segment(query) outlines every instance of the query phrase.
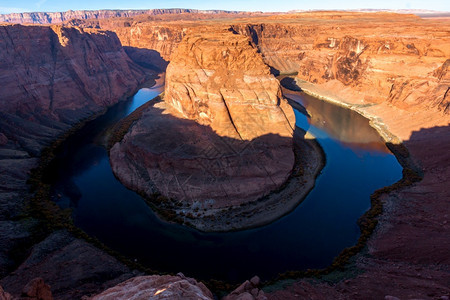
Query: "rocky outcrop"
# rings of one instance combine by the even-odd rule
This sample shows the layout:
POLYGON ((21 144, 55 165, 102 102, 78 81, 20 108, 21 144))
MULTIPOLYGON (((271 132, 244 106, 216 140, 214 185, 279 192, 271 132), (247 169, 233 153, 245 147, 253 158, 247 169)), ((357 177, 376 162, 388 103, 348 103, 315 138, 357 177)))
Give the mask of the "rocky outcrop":
POLYGON ((21 265, 12 272, 0 280, 0 285, 9 293, 16 298, 27 295, 31 297, 37 294, 49 294, 48 284, 51 286, 51 293, 55 299, 79 299, 84 295, 94 295, 131 277, 140 275, 138 271, 133 271, 109 255, 83 240, 75 238, 64 229, 53 233, 41 242, 31 247, 29 255, 21 265), (37 276, 43 278, 38 280, 37 276))
POLYGON ((4 50, 0 53, 2 64, 1 80, 3 87, 0 92, 1 119, 0 124, 4 138, 2 143, 7 145, 7 140, 35 156, 39 151, 40 147, 70 125, 115 103, 125 95, 135 90, 139 83, 146 79, 144 72, 129 59, 114 33, 89 29, 69 28, 58 26, 47 27, 12 25, 0 27, 0 43, 4 50), (31 138, 34 133, 37 137, 31 138))
POLYGON ((194 120, 199 124, 208 126, 219 135, 236 139, 249 140, 268 134, 278 135, 284 137, 291 137, 295 121, 292 109, 282 97, 280 86, 278 82, 270 73, 269 67, 264 64, 256 49, 249 44, 248 38, 225 30, 217 32, 207 32, 196 33, 186 37, 172 56, 171 62, 167 69, 165 92, 166 103, 180 116, 187 119, 194 120))
POLYGON ((225 297, 224 296, 223 300, 265 300, 269 299, 265 295, 264 291, 259 288, 260 283, 260 279, 258 276, 254 276, 249 280, 247 280, 225 297))
POLYGON ((2 287, 0 285, 0 300, 12 300, 12 296, 8 293, 4 291, 2 287))
POLYGON ((55 24, 62 23, 69 20, 75 19, 79 20, 96 19, 102 19, 124 17, 131 17, 141 15, 156 16, 166 14, 183 14, 198 13, 211 15, 227 13, 228 14, 242 14, 242 12, 231 11, 213 10, 180 9, 179 9, 152 9, 148 10, 69 10, 65 12, 29 12, 5 14, 0 14, 0 22, 16 23, 23 24, 55 24))
POLYGON ((36 278, 32 280, 24 287, 24 288, 22 292, 22 298, 28 299, 43 300, 53 300, 53 298, 50 286, 46 284, 42 278, 36 278))
POLYGON ((175 276, 168 275, 160 276, 159 275, 135 277, 119 284, 91 298, 91 300, 124 299, 181 299, 204 300, 210 300, 214 299, 212 293, 208 290, 204 284, 193 279, 186 277, 181 273, 180 273, 175 276))
POLYGON ((279 83, 272 75, 255 48, 251 47, 247 38, 223 29, 213 33, 192 34, 185 38, 175 53, 166 73, 165 101, 157 104, 144 113, 143 118, 132 127, 121 143, 115 145, 111 150, 111 161, 114 172, 127 186, 151 196, 158 193, 178 203, 175 207, 182 209, 183 214, 190 215, 201 210, 225 209, 254 201, 276 189, 287 180, 293 167, 294 161, 292 136, 295 119, 292 109, 282 97, 279 83))

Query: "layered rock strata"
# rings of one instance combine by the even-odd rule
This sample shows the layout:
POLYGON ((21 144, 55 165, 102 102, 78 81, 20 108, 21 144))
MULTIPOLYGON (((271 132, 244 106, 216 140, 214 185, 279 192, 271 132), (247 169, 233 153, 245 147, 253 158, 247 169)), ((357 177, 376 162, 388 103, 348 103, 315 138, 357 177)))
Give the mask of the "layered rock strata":
MULTIPOLYGON (((414 15, 403 15, 392 13, 330 12, 311 12, 306 13, 271 16, 254 16, 244 19, 238 19, 229 14, 226 21, 236 32, 248 36, 262 54, 264 61, 276 71, 283 73, 298 73, 298 78, 321 86, 326 90, 334 92, 336 96, 359 105, 387 102, 405 110, 435 109, 448 112, 448 81, 443 74, 448 66, 446 62, 449 57, 448 19, 422 19, 414 15)), ((97 26, 115 31, 123 44, 136 49, 151 49, 159 53, 163 59, 168 60, 187 31, 204 31, 206 26, 213 28, 224 25, 211 22, 178 22, 163 18, 159 20, 142 20, 130 21, 127 26, 110 18, 97 26)), ((93 26, 87 22, 82 26, 93 26)))
POLYGON ((232 26, 236 31, 251 37, 264 56, 265 62, 279 71, 286 73, 298 72, 298 79, 312 83, 332 93, 339 98, 357 105, 366 105, 387 102, 398 108, 414 112, 423 109, 440 111, 449 114, 449 99, 446 95, 450 83, 446 72, 450 55, 449 22, 445 20, 421 19, 416 16, 385 13, 349 13, 322 12, 287 16, 278 22, 266 22, 258 24, 237 24, 232 26))
POLYGON ((188 35, 179 46, 167 68, 165 101, 155 104, 129 131, 121 143, 116 144, 111 150, 111 161, 114 172, 127 186, 151 196, 157 192, 177 202, 186 214, 205 209, 224 209, 254 201, 276 189, 285 182, 291 173, 294 164, 293 143, 292 139, 295 122, 293 111, 281 94, 280 85, 246 37, 223 30, 214 32, 188 35))

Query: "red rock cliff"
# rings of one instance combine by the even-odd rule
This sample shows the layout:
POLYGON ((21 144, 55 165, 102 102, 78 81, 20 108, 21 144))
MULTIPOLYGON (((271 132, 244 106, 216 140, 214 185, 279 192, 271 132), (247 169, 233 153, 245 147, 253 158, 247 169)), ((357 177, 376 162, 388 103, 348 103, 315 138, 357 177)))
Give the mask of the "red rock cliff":
POLYGON ((449 22, 443 22, 421 19, 415 16, 384 13, 350 13, 322 12, 287 16, 277 22, 272 21, 268 22, 233 26, 236 31, 250 36, 263 55, 266 62, 281 72, 298 72, 298 79, 313 83, 349 102, 357 104, 366 104, 388 102, 399 108, 414 111, 425 109, 433 109, 448 113, 450 101, 446 93, 450 83, 450 78, 447 72, 450 53, 449 22))
MULTIPOLYGON (((134 90, 145 78, 144 72, 128 58, 115 34, 111 32, 90 29, 70 28, 55 26, 48 27, 11 25, 9 26, 0 26, 0 47, 5 50, 0 53, 2 71, 0 75, 2 86, 0 92, 1 122, 2 133, 8 138, 18 141, 27 150, 37 154, 40 148, 28 144, 20 133, 22 129, 42 134, 44 129, 47 138, 57 135, 57 130, 78 121, 115 103, 126 94, 134 90), (20 130, 12 123, 14 118, 21 118, 20 130), (41 125, 45 128, 38 129, 41 125)), ((29 142, 40 144, 42 140, 38 139, 29 142)))
MULTIPOLYGON (((142 69, 131 61, 124 51, 117 37, 113 32, 56 26, 32 26, 8 25, 0 27, 0 223, 0 276, 3 286, 16 295, 30 277, 44 276, 48 278, 54 275, 66 291, 92 275, 92 266, 82 266, 84 262, 68 259, 76 264, 76 275, 70 274, 71 280, 64 280, 55 269, 62 270, 67 267, 67 260, 59 265, 50 259, 41 259, 45 261, 36 269, 24 267, 27 271, 16 269, 21 261, 10 258, 17 258, 18 248, 23 249, 31 239, 30 230, 39 223, 27 215, 26 209, 30 195, 27 181, 30 169, 37 165, 39 155, 42 149, 77 122, 98 112, 117 102, 129 93, 134 91, 147 76, 142 69), (55 271, 51 274, 38 268, 55 271), (13 274, 6 275, 12 270, 17 271, 13 274), (78 275, 81 280, 73 280, 78 275), (22 220, 27 217, 26 225, 22 220)), ((55 252, 67 257, 77 254, 66 248, 59 239, 54 245, 56 250, 50 250, 46 255, 51 256, 55 252)), ((127 270, 119 262, 114 262, 108 266, 104 264, 108 274, 114 273, 114 268, 119 269, 122 274, 127 270)), ((84 241, 79 241, 78 249, 93 249, 98 252, 92 257, 104 256, 98 249, 89 245, 84 241)), ((56 282, 52 279, 51 286, 56 282)))
POLYGON ((172 55, 171 62, 167 69, 165 92, 166 102, 183 117, 193 120, 200 124, 210 126, 217 134, 238 139, 250 140, 266 134, 274 134, 285 137, 291 137, 295 123, 295 119, 292 109, 282 97, 279 83, 270 73, 269 67, 264 64, 256 49, 251 46, 248 38, 225 31, 209 33, 202 32, 187 36, 172 55))

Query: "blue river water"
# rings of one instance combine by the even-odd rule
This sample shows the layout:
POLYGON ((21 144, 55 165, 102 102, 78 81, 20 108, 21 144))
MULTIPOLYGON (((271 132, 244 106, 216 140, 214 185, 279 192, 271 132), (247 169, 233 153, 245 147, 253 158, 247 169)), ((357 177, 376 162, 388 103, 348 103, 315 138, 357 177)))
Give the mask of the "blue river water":
POLYGON ((116 105, 104 115, 89 123, 68 139, 52 165, 52 175, 48 179, 52 185, 54 199, 60 206, 73 208, 75 224, 113 249, 155 270, 163 272, 182 272, 187 276, 203 279, 220 279, 238 283, 256 274, 263 279, 269 279, 284 271, 326 267, 341 250, 356 243, 360 233, 356 221, 370 206, 370 196, 376 189, 392 184, 401 178, 402 167, 384 145, 380 137, 364 118, 353 112, 300 93, 286 93, 288 97, 303 105, 309 113, 308 117, 296 110, 296 125, 309 132, 318 140, 326 155, 326 165, 317 179, 315 187, 306 198, 294 211, 268 225, 254 229, 224 233, 204 233, 181 225, 165 223, 158 218, 139 195, 123 186, 112 173, 104 140, 109 128, 138 107, 163 91, 163 82, 161 78, 152 88, 143 88, 126 102, 116 105))

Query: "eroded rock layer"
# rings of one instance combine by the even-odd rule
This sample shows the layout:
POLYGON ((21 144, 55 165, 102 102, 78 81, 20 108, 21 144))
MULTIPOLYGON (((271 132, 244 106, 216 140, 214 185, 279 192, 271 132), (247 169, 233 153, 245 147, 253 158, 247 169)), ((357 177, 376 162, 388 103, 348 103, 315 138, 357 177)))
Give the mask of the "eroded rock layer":
POLYGON ((120 144, 116 144, 111 151, 111 162, 115 173, 127 186, 150 195, 158 192, 169 198, 189 204, 191 209, 208 208, 223 208, 253 201, 279 187, 289 176, 293 167, 294 159, 292 138, 295 119, 292 109, 282 97, 279 83, 272 75, 255 48, 250 45, 248 38, 225 30, 218 30, 212 33, 193 34, 186 36, 174 54, 167 71, 165 101, 157 104, 144 113, 142 119, 135 124, 120 144))
POLYGON ((450 54, 449 22, 425 20, 413 15, 348 13, 323 12, 288 16, 279 23, 270 22, 232 26, 236 31, 250 36, 262 52, 267 63, 281 72, 298 72, 298 79, 313 83, 346 101, 360 105, 387 102, 399 108, 413 112, 424 109, 435 109, 448 114, 450 101, 446 93, 450 83, 450 78, 447 72, 450 54))

